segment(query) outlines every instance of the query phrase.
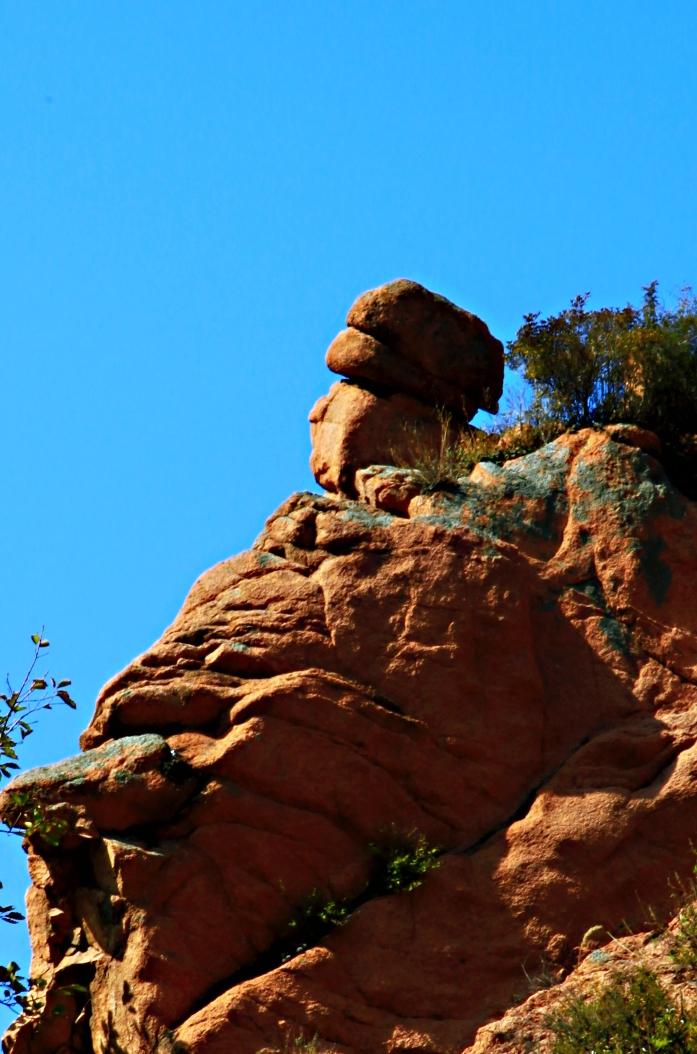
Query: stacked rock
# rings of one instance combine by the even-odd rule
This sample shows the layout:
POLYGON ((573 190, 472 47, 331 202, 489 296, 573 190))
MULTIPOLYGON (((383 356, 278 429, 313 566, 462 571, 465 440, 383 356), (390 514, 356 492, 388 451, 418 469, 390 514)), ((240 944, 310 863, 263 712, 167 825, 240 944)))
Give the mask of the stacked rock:
POLYGON ((356 300, 347 315, 347 328, 338 335, 327 350, 326 361, 330 370, 347 378, 333 385, 328 395, 319 399, 310 413, 312 445, 311 467, 318 483, 328 491, 356 497, 355 472, 374 464, 412 465, 425 446, 435 449, 442 440, 444 419, 452 428, 465 428, 479 408, 496 413, 503 386, 503 347, 481 319, 415 282, 400 279, 365 293, 356 300))

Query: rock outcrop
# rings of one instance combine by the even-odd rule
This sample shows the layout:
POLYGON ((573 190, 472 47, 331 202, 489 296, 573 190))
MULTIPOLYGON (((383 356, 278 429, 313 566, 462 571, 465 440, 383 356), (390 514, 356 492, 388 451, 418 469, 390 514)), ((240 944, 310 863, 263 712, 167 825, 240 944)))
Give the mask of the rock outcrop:
MULTIPOLYGON (((618 979, 624 979, 639 968, 652 971, 674 1005, 694 1013, 697 1003, 697 992, 694 969, 681 969, 675 961, 677 918, 661 931, 656 927, 638 934, 622 934, 620 938, 608 935, 599 925, 600 938, 577 949, 579 965, 564 980, 544 966, 540 972, 526 973, 517 1002, 501 1019, 489 1023, 481 1028, 467 1054, 527 1054, 533 1050, 538 1054, 552 1054, 556 1038, 551 1019, 559 1015, 569 1020, 568 1005, 579 997, 585 1000, 592 999, 618 979)), ((676 1049, 664 1046, 667 1051, 676 1049)))
POLYGON ((297 493, 271 517, 253 549, 204 573, 164 637, 103 688, 78 758, 22 775, 15 783, 63 816, 69 828, 59 848, 30 845, 32 973, 48 981, 48 1008, 40 1020, 19 1020, 3 1041, 7 1053, 252 1054, 300 1034, 317 1034, 344 1054, 407 1051, 449 1054, 488 1049, 485 1028, 503 1016, 540 962, 567 969, 590 926, 640 929, 650 909, 659 916, 670 908, 669 876, 690 874, 697 817, 697 507, 672 487, 641 435, 582 430, 501 467, 481 462, 470 477, 441 490, 425 487, 418 473, 381 465, 355 470, 356 498, 297 493), (439 847, 438 866, 412 891, 385 893, 371 885, 374 846, 395 833, 439 847), (288 923, 313 896, 351 905, 348 921, 287 956, 288 923), (67 1012, 50 1016, 59 998, 67 1012))
POLYGON ((332 492, 356 498, 356 472, 373 464, 414 465, 420 453, 437 448, 443 437, 444 414, 452 431, 462 430, 480 408, 496 413, 503 386, 503 347, 480 319, 413 281, 397 280, 361 295, 346 316, 348 328, 337 336, 326 353, 328 368, 350 380, 336 383, 317 403, 310 414, 313 448, 311 467, 319 485, 332 492))

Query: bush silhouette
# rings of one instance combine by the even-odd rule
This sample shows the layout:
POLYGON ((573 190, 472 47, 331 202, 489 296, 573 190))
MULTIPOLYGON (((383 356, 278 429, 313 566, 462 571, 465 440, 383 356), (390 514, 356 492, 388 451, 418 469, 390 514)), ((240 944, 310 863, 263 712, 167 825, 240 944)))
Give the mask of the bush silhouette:
POLYGON ((525 416, 531 425, 548 424, 564 430, 616 423, 631 423, 652 430, 663 440, 665 468, 677 486, 694 498, 697 494, 697 298, 686 288, 673 309, 667 308, 658 300, 657 281, 645 287, 641 307, 586 309, 588 294, 576 297, 565 311, 541 320, 538 313, 524 316, 524 324, 507 347, 507 365, 522 372, 534 395, 525 416))
POLYGON ((697 299, 686 289, 673 311, 659 304, 656 281, 645 287, 642 307, 608 308, 586 311, 588 295, 575 297, 569 309, 541 321, 538 314, 527 315, 514 340, 508 344, 507 364, 523 371, 534 392, 532 412, 548 416, 568 429, 620 422, 631 422, 653 430, 663 438, 674 440, 697 429, 697 299))

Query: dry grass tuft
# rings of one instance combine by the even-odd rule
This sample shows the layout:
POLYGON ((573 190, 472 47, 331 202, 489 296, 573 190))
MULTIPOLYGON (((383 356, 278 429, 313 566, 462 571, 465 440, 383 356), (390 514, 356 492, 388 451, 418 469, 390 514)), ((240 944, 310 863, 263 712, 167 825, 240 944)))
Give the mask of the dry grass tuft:
POLYGON ((509 410, 496 417, 490 430, 482 430, 457 421, 445 410, 439 410, 440 430, 438 440, 434 446, 431 431, 417 425, 406 426, 404 438, 399 451, 392 450, 395 467, 412 469, 419 472, 428 487, 454 483, 468 476, 480 461, 491 461, 497 464, 531 453, 557 437, 562 429, 546 421, 531 423, 522 394, 509 400, 509 410))

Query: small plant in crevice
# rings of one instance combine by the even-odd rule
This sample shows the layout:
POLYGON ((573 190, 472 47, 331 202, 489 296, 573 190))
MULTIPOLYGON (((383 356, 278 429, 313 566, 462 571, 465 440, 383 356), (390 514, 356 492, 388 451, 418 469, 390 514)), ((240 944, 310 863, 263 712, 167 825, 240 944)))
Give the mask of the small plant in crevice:
MULTIPOLYGON (((364 893, 358 898, 342 901, 334 900, 321 890, 315 889, 293 910, 290 920, 277 933, 276 939, 252 961, 238 969, 234 974, 226 978, 208 992, 207 999, 211 999, 211 992, 217 995, 233 986, 268 973, 320 943, 328 934, 347 921, 353 911, 368 898, 364 893)), ((283 894, 283 883, 278 883, 283 894)))
POLYGON ((335 927, 344 923, 348 918, 353 907, 349 901, 336 901, 328 899, 316 888, 297 909, 288 925, 289 935, 287 939, 288 948, 281 958, 281 962, 285 962, 310 947, 315 945, 335 927))
POLYGON ((264 1047, 259 1050, 257 1054, 332 1054, 336 1049, 335 1044, 325 1042, 317 1033, 307 1039, 302 1028, 297 1036, 293 1037, 292 1033, 288 1032, 285 1037, 283 1047, 264 1047))
POLYGON ((275 941, 253 961, 225 980, 221 991, 271 971, 320 943, 332 931, 345 924, 356 910, 369 901, 378 897, 411 891, 423 883, 429 871, 438 865, 439 848, 430 846, 425 837, 417 832, 400 833, 393 827, 367 848, 372 863, 369 879, 362 892, 350 899, 339 900, 316 888, 294 910, 290 920, 279 933, 275 941))
POLYGON ((402 834, 393 828, 384 834, 379 843, 371 843, 368 848, 375 861, 370 886, 375 896, 413 890, 423 883, 429 871, 439 866, 437 858, 441 851, 439 847, 429 846, 425 836, 414 831, 402 834))
POLYGON ((625 972, 616 971, 604 987, 598 987, 586 1000, 581 994, 570 998, 544 1022, 555 1037, 550 1054, 639 1054, 663 1051, 673 1054, 697 1054, 697 1019, 680 1004, 674 1002, 653 971, 644 966, 636 966, 625 972))
POLYGON ((382 835, 379 842, 370 844, 367 849, 372 859, 371 876, 365 889, 359 896, 350 900, 332 900, 316 888, 297 909, 288 925, 287 951, 282 958, 283 962, 315 945, 333 929, 345 923, 353 912, 364 903, 374 898, 413 890, 424 882, 429 871, 438 866, 437 858, 441 850, 429 845, 425 836, 415 831, 402 834, 394 826, 382 835))

